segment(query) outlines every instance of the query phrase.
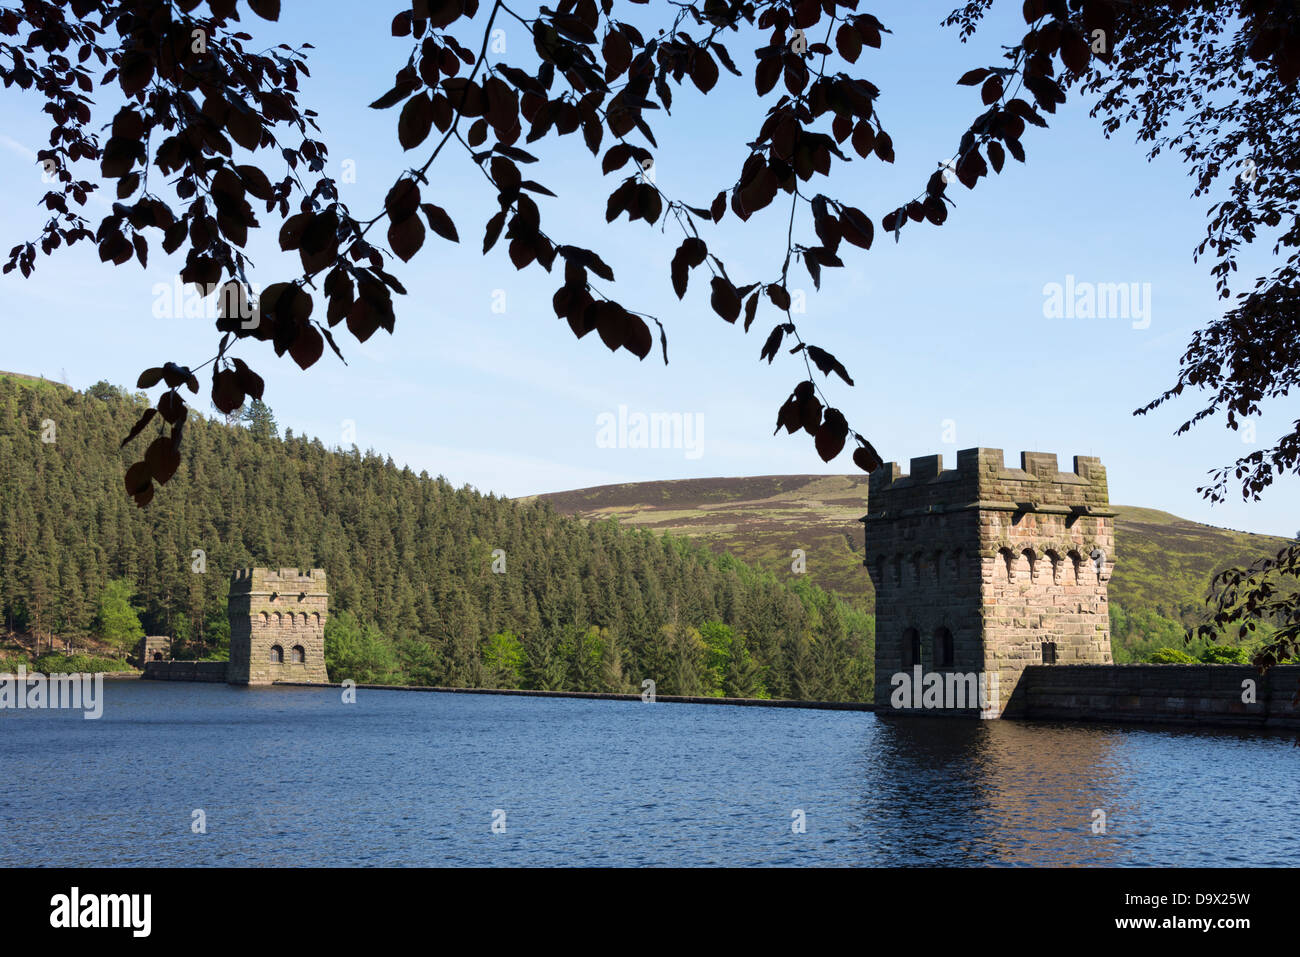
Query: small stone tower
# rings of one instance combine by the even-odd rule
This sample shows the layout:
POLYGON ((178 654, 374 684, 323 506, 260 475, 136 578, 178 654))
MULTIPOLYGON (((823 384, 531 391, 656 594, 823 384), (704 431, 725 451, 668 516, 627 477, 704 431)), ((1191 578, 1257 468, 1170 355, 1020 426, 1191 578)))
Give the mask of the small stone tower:
POLYGON ((172 659, 171 646, 171 638, 166 636, 145 636, 138 641, 135 653, 139 668, 143 666, 147 661, 168 661, 172 659))
MULTIPOLYGON (((944 470, 942 454, 912 459, 908 476, 894 463, 885 464, 870 475, 868 513, 864 516, 866 564, 876 591, 875 702, 891 712, 891 692, 903 684, 894 676, 939 673, 950 690, 966 675, 980 674, 989 694, 984 717, 1013 716, 1024 709, 1020 675, 1027 664, 1111 664, 1107 584, 1114 566, 1114 532, 1105 471, 1097 457, 1074 457, 1073 472, 1059 472, 1055 454, 1021 452, 1020 468, 1005 468, 1002 450, 977 448, 958 451, 956 470, 944 470)), ((977 707, 961 709, 964 714, 981 713, 977 707)))
POLYGON ((232 577, 228 602, 230 629, 230 658, 226 680, 232 684, 269 684, 277 680, 327 683, 323 632, 327 614, 328 596, 325 571, 317 568, 306 574, 297 569, 278 569, 253 568, 237 570, 232 577))

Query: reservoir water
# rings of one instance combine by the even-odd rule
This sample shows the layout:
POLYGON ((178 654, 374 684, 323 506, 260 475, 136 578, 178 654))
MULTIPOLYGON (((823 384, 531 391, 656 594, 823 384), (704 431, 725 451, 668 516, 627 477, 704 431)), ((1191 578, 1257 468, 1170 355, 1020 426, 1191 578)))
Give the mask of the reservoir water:
POLYGON ((928 866, 943 865, 1297 866, 1300 838, 1293 827, 1294 803, 1300 791, 1300 754, 1294 734, 881 717, 869 713, 482 695, 365 691, 346 705, 339 690, 249 687, 106 680, 104 715, 96 721, 70 711, 1 711, 0 865, 212 865, 536 865, 928 866))

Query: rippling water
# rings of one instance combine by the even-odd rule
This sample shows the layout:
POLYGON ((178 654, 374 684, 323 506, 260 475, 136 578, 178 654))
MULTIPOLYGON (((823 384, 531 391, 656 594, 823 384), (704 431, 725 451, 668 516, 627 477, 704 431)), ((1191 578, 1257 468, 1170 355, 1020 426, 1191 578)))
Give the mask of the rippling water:
POLYGON ((1300 754, 1292 734, 923 719, 881 719, 868 713, 497 696, 365 691, 350 705, 333 689, 241 689, 218 685, 108 681, 104 717, 88 722, 77 712, 1 711, 0 865, 1031 865, 1300 865, 1300 841, 1293 829, 1294 802, 1300 789, 1300 754), (193 810, 205 811, 207 834, 191 833, 193 810), (806 833, 792 833, 793 811, 805 812, 806 833), (496 809, 505 811, 505 834, 491 833, 496 809), (1106 833, 1093 833, 1096 809, 1106 812, 1106 833))

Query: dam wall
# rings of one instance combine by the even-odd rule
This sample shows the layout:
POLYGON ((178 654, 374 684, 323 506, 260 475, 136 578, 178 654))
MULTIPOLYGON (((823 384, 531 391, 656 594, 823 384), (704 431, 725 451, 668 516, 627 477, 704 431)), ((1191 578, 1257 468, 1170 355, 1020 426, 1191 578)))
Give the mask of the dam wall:
POLYGON ((1025 710, 1022 717, 1035 720, 1096 721, 1187 724, 1221 727, 1269 727, 1300 728, 1300 709, 1292 702, 1300 688, 1300 665, 1278 665, 1261 676, 1255 668, 1245 665, 1072 664, 1068 666, 1030 665, 1024 669, 1017 692, 1024 694, 1025 710))
POLYGON ((199 682, 227 682, 228 662, 224 661, 147 661, 144 666, 142 677, 146 679, 157 680, 199 682))

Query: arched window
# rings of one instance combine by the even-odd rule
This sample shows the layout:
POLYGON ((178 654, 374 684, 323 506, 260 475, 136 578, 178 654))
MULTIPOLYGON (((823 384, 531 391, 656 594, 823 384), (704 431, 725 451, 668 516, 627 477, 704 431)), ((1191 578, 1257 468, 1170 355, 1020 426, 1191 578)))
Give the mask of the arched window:
POLYGON ((1101 582, 1106 559, 1105 551, 1094 545, 1085 555, 1081 567, 1081 574, 1087 583, 1101 582))
POLYGON ((921 640, 919 632, 914 628, 907 628, 903 634, 903 668, 910 668, 921 663, 921 640))
POLYGON ((1061 579, 1062 563, 1059 553, 1054 550, 1046 550, 1045 557, 1050 561, 1050 568, 1051 580, 1053 584, 1061 584, 1061 579))
POLYGON ((282 647, 278 644, 272 646, 270 650, 270 659, 271 663, 283 663, 284 659, 284 652, 282 647))
POLYGON ((943 570, 944 559, 942 550, 936 550, 933 554, 933 569, 936 582, 942 581, 944 577, 943 570))
POLYGON ((263 625, 267 625, 269 622, 269 615, 265 610, 260 613, 260 620, 263 625))
POLYGON ((934 638, 934 656, 935 666, 942 669, 951 668, 953 664, 954 652, 953 637, 949 629, 941 626, 936 632, 934 638))
POLYGON ((1079 583, 1081 575, 1082 557, 1076 550, 1070 550, 1067 557, 1069 558, 1071 565, 1070 573, 1071 577, 1068 581, 1075 584, 1079 583))
POLYGON ((283 627, 283 618, 280 612, 276 612, 274 617, 276 627, 283 627))
POLYGON ((1030 549, 1024 549, 1016 559, 1015 573, 1015 577, 1030 582, 1034 582, 1035 560, 1035 553, 1030 549))
POLYGON ((305 651, 302 645, 295 645, 291 651, 291 663, 304 663, 305 659, 305 651))
POLYGON ((1056 664, 1056 646, 1055 642, 1048 642, 1044 641, 1041 650, 1043 664, 1056 664))
POLYGON ((153 661, 162 661, 163 657, 162 653, 156 651, 153 656, 153 661))
POLYGON ((995 569, 994 576, 995 580, 1008 581, 1014 581, 1015 575, 1014 567, 1015 561, 1012 551, 1008 548, 1001 548, 998 553, 998 557, 995 563, 995 569))

